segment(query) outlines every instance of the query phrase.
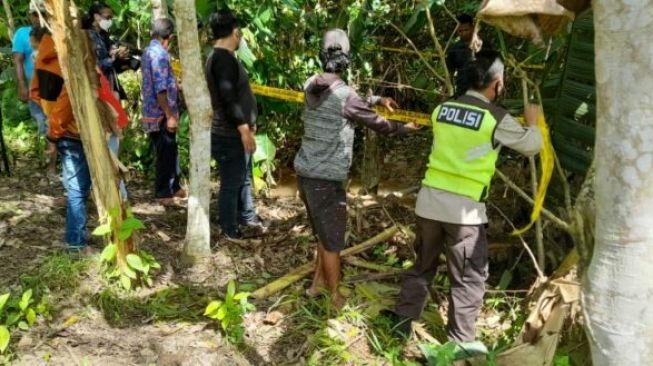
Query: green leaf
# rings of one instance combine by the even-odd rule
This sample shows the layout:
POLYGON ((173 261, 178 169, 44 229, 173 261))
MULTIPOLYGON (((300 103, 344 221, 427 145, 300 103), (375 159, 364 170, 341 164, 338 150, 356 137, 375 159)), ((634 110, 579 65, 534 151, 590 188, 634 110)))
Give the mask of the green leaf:
POLYGON ((513 274, 512 271, 506 270, 505 270, 502 275, 500 279, 499 283, 496 288, 500 290, 504 290, 507 289, 511 282, 513 278, 513 274))
POLYGON ((121 225, 121 229, 132 229, 130 230, 144 229, 145 227, 141 221, 133 217, 129 217, 123 221, 121 225))
POLYGON ((8 294, 1 295, 0 298, 0 312, 4 307, 5 305, 10 296, 10 293, 6 293, 8 294))
POLYGON ((127 229, 121 228, 118 234, 118 236, 119 240, 124 241, 125 241, 131 237, 133 232, 133 230, 131 229, 127 229))
POLYGON ((105 223, 97 227, 92 233, 92 235, 97 236, 103 236, 107 235, 111 232, 111 228, 109 223, 105 223))
POLYGON ((18 324, 18 328, 22 330, 27 330, 29 329, 29 325, 24 321, 20 321, 18 324))
POLYGON ((110 262, 114 260, 116 256, 117 250, 117 246, 114 244, 110 244, 106 246, 105 247, 101 254, 101 259, 106 262, 110 262))
POLYGON ((146 272, 146 269, 141 259, 138 255, 134 254, 128 254, 126 258, 127 262, 131 268, 132 268, 141 272, 146 272))
POLYGON ((31 301, 32 295, 32 290, 28 288, 23 294, 19 303, 19 306, 22 311, 25 311, 29 305, 31 301))
POLYGON ((120 278, 120 282, 124 289, 128 290, 131 289, 131 282, 130 278, 124 275, 121 275, 120 278))
POLYGON ((29 325, 30 326, 31 326, 35 323, 36 319, 36 314, 34 310, 30 308, 31 309, 27 309, 27 311, 25 317, 29 325))
POLYGON ((233 280, 228 283, 226 298, 227 299, 233 299, 236 289, 236 285, 234 281, 233 280))
POLYGON ((123 266, 121 270, 122 274, 123 275, 128 277, 132 279, 136 279, 137 277, 137 275, 135 271, 128 265, 127 266, 123 266))
POLYGON ((207 306, 204 313, 205 316, 210 316, 215 313, 222 304, 222 301, 211 301, 207 306))
POLYGON ((222 319, 221 322, 221 327, 225 330, 227 329, 230 323, 229 319, 222 319))
POLYGON ((240 292, 234 296, 234 300, 239 301, 242 299, 247 299, 247 297, 251 294, 247 292, 240 292))
POLYGON ((226 308, 225 306, 220 306, 222 307, 219 307, 216 314, 216 318, 219 320, 224 321, 227 315, 226 308))
POLYGON ((19 321, 21 316, 20 313, 11 313, 7 318, 6 322, 5 322, 7 326, 11 326, 15 324, 19 321))
POLYGON ((0 353, 4 352, 7 348, 10 340, 10 334, 6 326, 2 325, 0 325, 0 353))

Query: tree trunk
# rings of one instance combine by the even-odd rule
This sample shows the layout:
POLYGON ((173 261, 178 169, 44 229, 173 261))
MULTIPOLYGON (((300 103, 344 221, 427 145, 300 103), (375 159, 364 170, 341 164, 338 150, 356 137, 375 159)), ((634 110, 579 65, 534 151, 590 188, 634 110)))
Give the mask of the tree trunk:
POLYGON ((653 139, 653 106, 650 95, 650 87, 653 83, 653 67, 651 63, 653 48, 649 35, 653 32, 653 1, 595 0, 594 5, 597 92, 596 193, 596 239, 593 256, 584 282, 584 306, 594 365, 653 365, 653 266, 651 262, 653 255, 653 150, 650 143, 653 139))
POLYGON ((78 9, 72 0, 47 0, 53 12, 53 37, 65 82, 65 86, 69 96, 75 120, 79 124, 80 134, 91 176, 99 217, 103 220, 108 212, 113 212, 112 217, 115 223, 115 229, 112 235, 112 241, 117 247, 118 267, 126 264, 125 256, 134 250, 132 244, 119 239, 118 233, 124 212, 119 195, 116 171, 106 142, 104 126, 108 126, 107 116, 100 113, 97 97, 97 87, 99 82, 96 72, 95 52, 85 31, 81 29, 78 9))
POLYGON ((150 0, 151 5, 152 9, 153 20, 162 19, 164 19, 168 18, 168 14, 167 1, 165 0, 150 0))
POLYGON ((203 70, 197 27, 195 4, 193 0, 175 0, 175 12, 178 30, 180 56, 182 67, 182 82, 185 98, 191 119, 190 130, 190 192, 188 204, 188 216, 186 238, 184 249, 185 256, 192 261, 210 255, 210 247, 209 202, 210 198, 210 151, 211 147, 210 134, 210 124, 212 112, 210 97, 203 70))
POLYGON ((382 163, 379 145, 380 143, 379 135, 374 131, 370 129, 365 129, 364 154, 361 172, 361 178, 363 191, 369 194, 375 194, 377 193, 380 180, 380 167, 382 163))
POLYGON ((13 35, 15 31, 15 28, 14 21, 10 6, 8 0, 3 0, 3 5, 5 10, 6 18, 7 16, 7 21, 9 36, 10 39, 13 39, 13 35))

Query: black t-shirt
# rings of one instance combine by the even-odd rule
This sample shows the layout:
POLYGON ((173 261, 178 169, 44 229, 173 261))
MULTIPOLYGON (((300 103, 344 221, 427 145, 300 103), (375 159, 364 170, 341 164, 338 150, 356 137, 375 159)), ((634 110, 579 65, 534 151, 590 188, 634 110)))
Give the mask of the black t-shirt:
POLYGON ((249 84, 249 78, 246 71, 242 65, 231 52, 225 49, 215 47, 206 63, 206 78, 211 97, 213 112, 212 126, 211 133, 219 136, 232 137, 240 136, 237 127, 243 124, 248 124, 253 128, 257 118, 257 107, 256 100, 249 84))

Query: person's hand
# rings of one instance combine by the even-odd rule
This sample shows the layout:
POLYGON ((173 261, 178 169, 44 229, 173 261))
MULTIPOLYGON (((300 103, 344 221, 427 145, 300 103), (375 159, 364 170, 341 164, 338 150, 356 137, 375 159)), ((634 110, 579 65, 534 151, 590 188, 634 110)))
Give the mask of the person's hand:
POLYGON ((21 85, 19 86, 18 95, 19 99, 24 102, 28 102, 29 100, 29 92, 27 88, 25 86, 21 85))
POLYGON ((250 130, 251 131, 241 132, 241 140, 243 144, 245 151, 249 154, 253 154, 256 150, 256 142, 254 133, 250 130))
POLYGON ((380 105, 384 106, 389 112, 393 113, 395 112, 395 108, 399 107, 395 100, 391 98, 387 97, 383 97, 380 102, 380 105))
POLYGON ((537 122, 541 112, 541 108, 539 105, 535 104, 527 104, 524 109, 524 119, 527 126, 532 127, 537 126, 537 122))
POLYGON ((176 116, 172 115, 168 117, 167 116, 166 127, 167 131, 171 133, 176 133, 178 126, 178 120, 176 116))
POLYGON ((127 59, 129 56, 129 51, 128 49, 124 47, 121 47, 117 49, 117 57, 121 59, 127 59))
POLYGON ((422 126, 416 123, 412 122, 411 122, 404 125, 407 130, 411 132, 413 132, 418 131, 422 129, 422 126))

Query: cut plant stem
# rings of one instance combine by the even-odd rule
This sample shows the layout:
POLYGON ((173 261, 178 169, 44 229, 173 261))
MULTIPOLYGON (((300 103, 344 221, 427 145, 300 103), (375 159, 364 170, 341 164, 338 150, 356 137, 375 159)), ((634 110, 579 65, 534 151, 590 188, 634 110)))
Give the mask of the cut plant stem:
MULTIPOLYGON (((313 272, 314 270, 314 263, 307 263, 293 270, 284 276, 251 293, 251 297, 257 299, 264 299, 284 289, 313 272)), ((373 247, 378 244, 391 238, 400 230, 396 225, 391 227, 362 243, 341 251, 341 257, 345 257, 361 253, 373 247)))

